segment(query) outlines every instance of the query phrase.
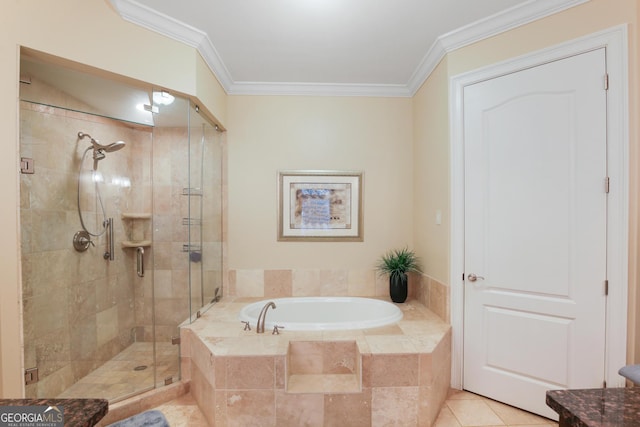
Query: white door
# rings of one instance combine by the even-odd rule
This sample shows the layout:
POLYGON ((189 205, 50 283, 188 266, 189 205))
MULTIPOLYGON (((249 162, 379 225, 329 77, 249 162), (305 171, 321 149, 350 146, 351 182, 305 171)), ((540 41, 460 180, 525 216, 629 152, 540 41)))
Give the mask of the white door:
POLYGON ((545 392, 549 389, 602 387, 605 376, 605 308, 607 195, 605 55, 603 48, 468 86, 464 90, 465 222, 464 356, 463 383, 465 389, 552 418, 558 417, 545 403, 545 392))

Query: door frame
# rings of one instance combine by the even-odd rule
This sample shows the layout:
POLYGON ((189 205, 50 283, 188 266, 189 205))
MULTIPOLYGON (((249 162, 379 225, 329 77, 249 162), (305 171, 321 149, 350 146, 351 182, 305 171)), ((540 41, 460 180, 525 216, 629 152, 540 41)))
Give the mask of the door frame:
POLYGON ((451 219, 450 271, 452 342, 452 358, 451 387, 458 389, 463 388, 464 288, 464 139, 463 95, 464 87, 476 83, 596 49, 605 47, 609 87, 607 97, 607 167, 611 185, 608 197, 607 234, 607 271, 609 283, 609 292, 606 304, 605 377, 608 387, 623 387, 626 381, 618 375, 618 369, 626 364, 627 334, 629 195, 629 187, 628 66, 627 25, 621 25, 532 53, 451 77, 450 82, 450 171, 451 193, 450 205, 451 219))

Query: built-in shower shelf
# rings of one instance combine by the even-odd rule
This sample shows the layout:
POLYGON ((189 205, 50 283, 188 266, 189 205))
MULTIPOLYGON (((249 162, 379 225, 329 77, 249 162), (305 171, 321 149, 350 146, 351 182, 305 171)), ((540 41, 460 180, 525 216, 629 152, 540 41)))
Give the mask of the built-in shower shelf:
POLYGON ((122 247, 127 248, 150 247, 152 242, 149 238, 151 235, 151 224, 149 220, 152 218, 151 213, 139 212, 125 212, 120 215, 125 222, 126 237, 128 240, 122 241, 122 247))
POLYGON ((150 247, 153 241, 149 240, 143 240, 141 241, 125 241, 121 242, 123 248, 129 248, 146 247, 150 247))
POLYGON ((149 213, 122 213, 121 217, 123 218, 121 219, 151 219, 151 214, 149 213))

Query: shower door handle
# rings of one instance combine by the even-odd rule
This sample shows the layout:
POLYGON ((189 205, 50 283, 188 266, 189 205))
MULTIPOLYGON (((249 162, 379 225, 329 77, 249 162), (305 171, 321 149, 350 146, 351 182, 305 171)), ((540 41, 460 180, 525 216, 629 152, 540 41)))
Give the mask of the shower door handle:
POLYGON ((136 251, 137 253, 137 273, 139 277, 144 277, 144 248, 142 247, 137 247, 136 251))

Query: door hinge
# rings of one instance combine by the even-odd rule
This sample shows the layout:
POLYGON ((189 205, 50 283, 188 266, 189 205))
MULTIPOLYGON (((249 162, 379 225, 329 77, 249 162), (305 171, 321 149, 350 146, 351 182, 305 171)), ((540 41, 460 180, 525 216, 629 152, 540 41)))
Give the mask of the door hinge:
POLYGON ((604 283, 604 295, 607 296, 608 296, 609 290, 609 284, 608 280, 605 280, 604 283))
POLYGON ((21 157, 20 166, 21 173, 26 174, 33 174, 35 173, 34 166, 34 162, 33 158, 21 157))
POLYGON ((606 74, 604 76, 604 89, 605 91, 609 89, 609 76, 610 75, 606 74))
POLYGON ((610 191, 610 179, 611 178, 607 177, 605 179, 605 192, 607 195, 610 191))
POLYGON ((171 344, 173 345, 177 345, 181 344, 181 338, 178 336, 173 336, 171 339, 171 344))
POLYGON ((31 368, 25 369, 24 374, 25 381, 25 385, 28 385, 33 384, 39 381, 38 369, 37 367, 35 368, 31 368))

